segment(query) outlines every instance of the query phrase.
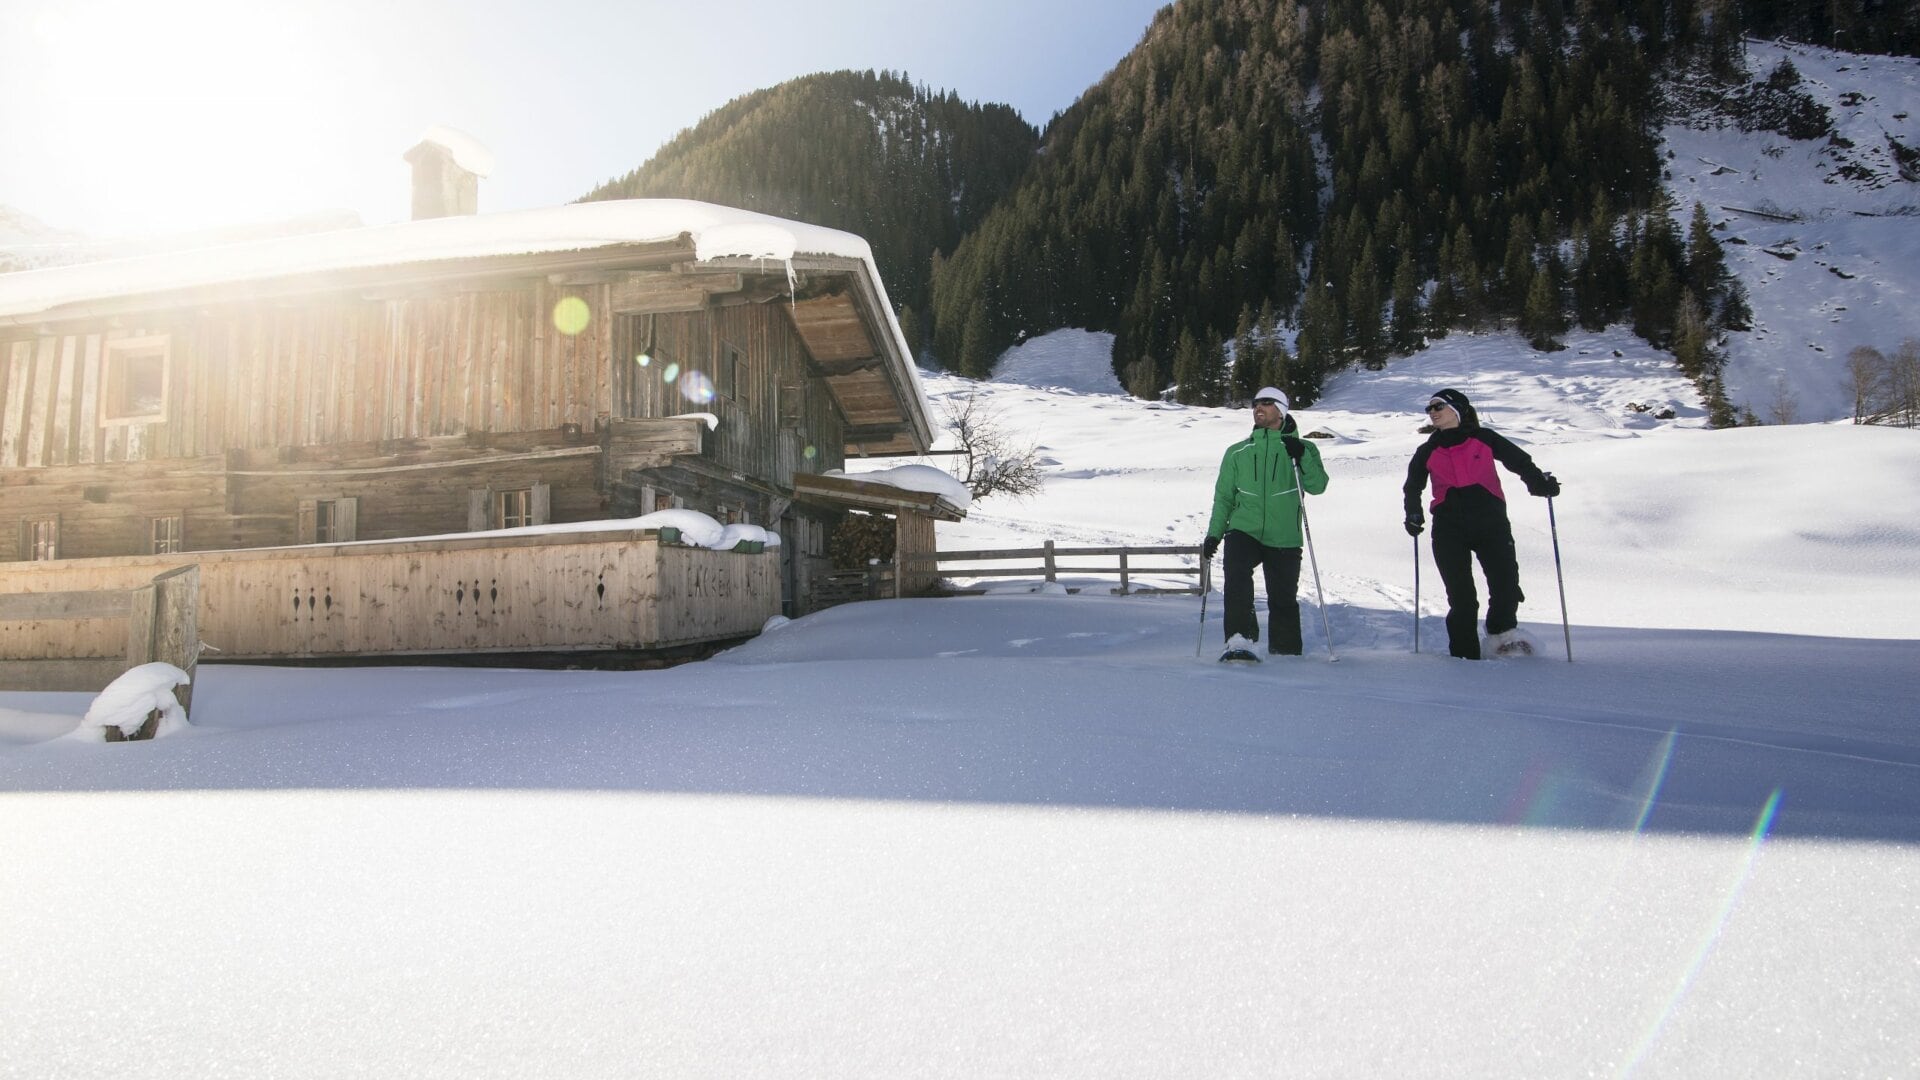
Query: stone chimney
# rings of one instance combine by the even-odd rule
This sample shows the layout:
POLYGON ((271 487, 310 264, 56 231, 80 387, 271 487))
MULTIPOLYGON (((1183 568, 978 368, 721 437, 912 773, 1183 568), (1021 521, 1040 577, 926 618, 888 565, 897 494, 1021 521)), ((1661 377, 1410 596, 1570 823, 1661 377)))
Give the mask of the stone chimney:
POLYGON ((477 213, 478 181, 492 170, 492 158, 483 146, 469 136, 449 128, 435 126, 424 133, 420 142, 402 156, 412 167, 412 219, 417 220, 477 213))

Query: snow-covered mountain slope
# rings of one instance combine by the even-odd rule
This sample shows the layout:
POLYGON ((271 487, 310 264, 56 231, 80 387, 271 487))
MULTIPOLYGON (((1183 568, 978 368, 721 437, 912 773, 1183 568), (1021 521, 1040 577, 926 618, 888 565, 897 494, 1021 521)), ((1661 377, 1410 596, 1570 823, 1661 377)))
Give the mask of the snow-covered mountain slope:
POLYGON ((1903 166, 1895 146, 1920 151, 1920 59, 1857 55, 1790 43, 1749 42, 1747 63, 1754 77, 1763 78, 1785 58, 1803 77, 1799 89, 1827 109, 1834 121, 1835 138, 1796 141, 1772 132, 1743 132, 1727 123, 1706 127, 1700 118, 1665 129, 1668 181, 1682 230, 1696 200, 1705 206, 1727 253, 1728 268, 1748 287, 1754 330, 1728 336, 1727 396, 1765 421, 1819 422, 1851 416, 1844 366, 1848 352, 1863 344, 1891 353, 1906 339, 1920 338, 1920 187, 1912 163, 1903 166))

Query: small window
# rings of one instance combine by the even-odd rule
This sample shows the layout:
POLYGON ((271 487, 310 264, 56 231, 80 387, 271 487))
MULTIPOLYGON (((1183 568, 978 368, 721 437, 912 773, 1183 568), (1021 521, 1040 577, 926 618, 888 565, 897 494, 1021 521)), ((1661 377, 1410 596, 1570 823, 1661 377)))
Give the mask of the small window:
POLYGON ((673 495, 664 491, 657 491, 654 496, 654 503, 653 510, 656 512, 674 509, 677 505, 677 501, 673 495))
POLYGON ((150 554, 164 554, 177 553, 183 550, 183 536, 184 532, 182 516, 151 518, 150 531, 150 554))
POLYGON ((340 523, 339 500, 318 500, 316 504, 315 529, 315 542, 322 543, 334 542, 339 539, 340 523))
POLYGON ((34 562, 59 559, 59 523, 57 518, 23 522, 23 537, 26 557, 34 562))
POLYGON ((495 492, 495 518, 499 528, 517 528, 533 524, 532 511, 532 489, 518 489, 495 492))
POLYGON ((744 408, 748 403, 749 377, 745 354, 733 345, 721 343, 718 363, 721 394, 744 408))
POLYGON ((144 423, 164 420, 168 384, 169 338, 163 335, 107 341, 103 357, 101 420, 105 424, 144 423))
POLYGON ((333 543, 348 542, 357 539, 357 498, 335 497, 322 499, 304 499, 299 503, 298 532, 297 543, 333 543))

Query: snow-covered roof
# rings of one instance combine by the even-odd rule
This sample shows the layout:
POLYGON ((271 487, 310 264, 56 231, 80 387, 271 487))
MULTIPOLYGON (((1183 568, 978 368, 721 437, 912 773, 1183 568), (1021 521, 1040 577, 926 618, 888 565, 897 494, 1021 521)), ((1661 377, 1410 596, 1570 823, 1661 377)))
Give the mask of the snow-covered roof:
POLYGON ((907 464, 886 469, 850 475, 841 470, 830 470, 822 475, 859 482, 877 484, 903 490, 938 496, 963 512, 969 507, 972 496, 967 486, 949 474, 932 466, 917 464, 907 464))
POLYGON ((390 267, 449 260, 588 251, 622 245, 671 241, 683 235, 691 239, 698 260, 740 257, 784 261, 803 255, 839 257, 864 261, 878 289, 880 279, 867 241, 850 233, 692 200, 622 200, 575 204, 543 209, 431 219, 0 275, 0 318, 20 322, 70 304, 311 274, 390 267))

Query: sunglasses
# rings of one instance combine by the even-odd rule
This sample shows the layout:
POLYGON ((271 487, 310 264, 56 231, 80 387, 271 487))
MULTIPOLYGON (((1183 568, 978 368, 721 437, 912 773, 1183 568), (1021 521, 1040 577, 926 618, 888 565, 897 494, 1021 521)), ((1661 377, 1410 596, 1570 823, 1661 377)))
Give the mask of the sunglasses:
POLYGON ((1263 405, 1270 406, 1278 406, 1279 402, 1276 399, 1265 397, 1254 399, 1254 405, 1259 406, 1263 405))
POLYGON ((1437 403, 1430 403, 1425 410, 1428 414, 1438 413, 1451 407, 1447 404, 1435 402, 1437 403))

